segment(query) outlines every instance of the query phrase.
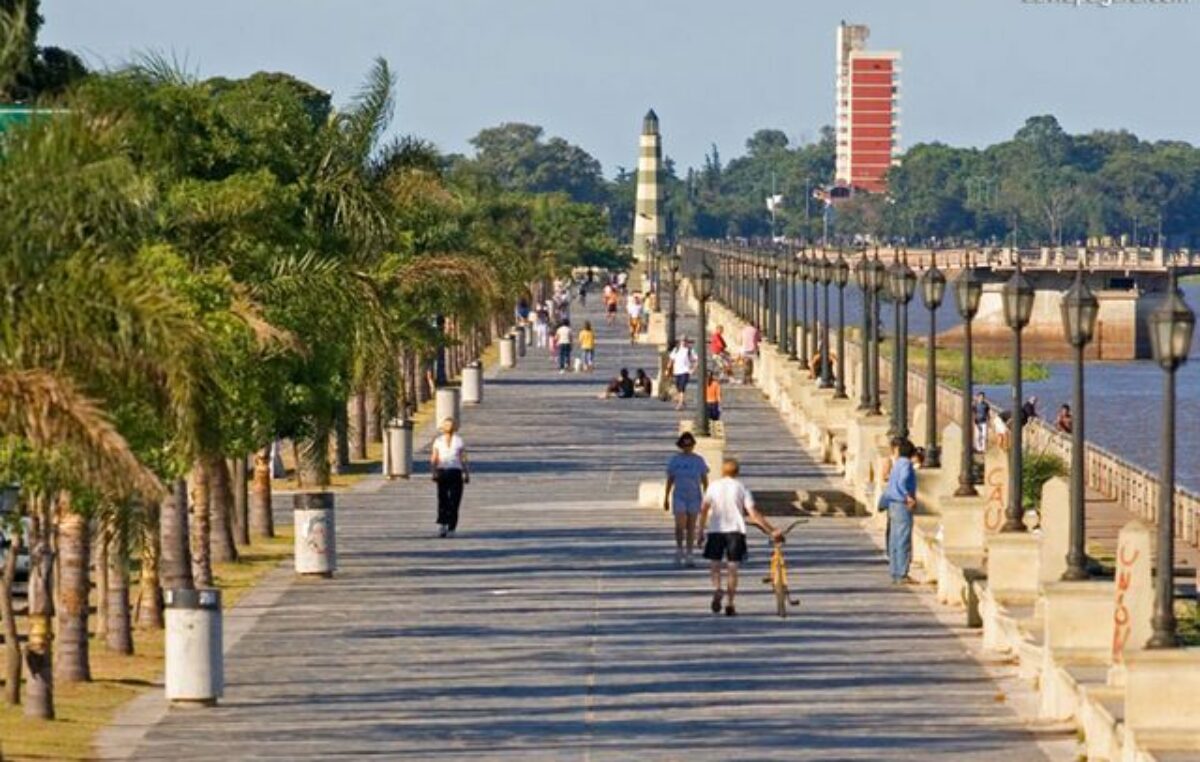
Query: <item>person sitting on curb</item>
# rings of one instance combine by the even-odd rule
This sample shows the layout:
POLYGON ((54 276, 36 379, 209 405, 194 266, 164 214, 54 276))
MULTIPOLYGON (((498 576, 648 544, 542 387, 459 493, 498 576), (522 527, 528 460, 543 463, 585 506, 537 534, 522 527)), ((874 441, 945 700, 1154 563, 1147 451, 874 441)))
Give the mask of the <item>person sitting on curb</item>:
POLYGON ((666 468, 667 479, 664 494, 663 511, 673 510, 674 515, 676 548, 675 559, 676 566, 686 565, 693 568, 692 547, 694 543, 697 518, 701 508, 704 492, 708 487, 708 467, 704 458, 694 453, 697 439, 689 432, 685 432, 677 438, 676 445, 681 452, 671 457, 666 468))
POLYGON ((600 399, 606 399, 614 397, 625 399, 634 397, 634 382, 630 377, 627 369, 622 368, 619 373, 618 377, 611 380, 608 384, 604 392, 600 395, 600 399))
POLYGON ((703 556, 710 561, 710 574, 714 591, 711 603, 712 613, 719 613, 725 595, 725 615, 736 616, 735 602, 738 568, 747 559, 746 526, 747 521, 759 527, 777 541, 783 540, 781 533, 756 509, 752 494, 737 478, 740 469, 737 459, 725 458, 722 463, 722 477, 709 485, 703 500, 699 520, 699 543, 704 542, 703 556), (722 566, 728 574, 728 588, 722 589, 722 566))
POLYGON ((636 372, 634 380, 634 396, 639 397, 650 397, 652 394, 652 382, 650 378, 643 369, 639 368, 636 372))

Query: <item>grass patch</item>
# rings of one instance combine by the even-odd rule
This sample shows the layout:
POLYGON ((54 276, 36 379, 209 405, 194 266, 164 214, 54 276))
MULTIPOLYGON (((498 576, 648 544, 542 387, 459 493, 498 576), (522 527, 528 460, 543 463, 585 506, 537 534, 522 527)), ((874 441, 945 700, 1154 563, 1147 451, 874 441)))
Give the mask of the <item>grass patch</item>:
MULTIPOLYGON (((974 356, 972 362, 973 383, 977 385, 990 386, 1004 384, 1010 381, 1012 361, 1011 357, 986 357, 974 356)), ((936 356, 937 372, 938 379, 961 391, 963 385, 962 373, 963 355, 962 349, 938 347, 936 356)), ((1050 377, 1049 368, 1042 362, 1023 360, 1022 365, 1022 377, 1024 381, 1043 381, 1050 377)), ((908 352, 909 368, 924 372, 927 362, 927 351, 926 347, 909 344, 908 352)), ((881 359, 891 356, 891 342, 885 342, 881 347, 881 359)))
MULTIPOLYGON (((111 720, 121 705, 148 690, 161 687, 164 653, 163 631, 135 630, 133 656, 109 653, 102 642, 92 639, 89 655, 94 678, 91 683, 55 684, 55 704, 57 719, 49 722, 24 718, 22 706, 0 705, 0 751, 6 759, 36 759, 81 760, 92 758, 93 736, 111 720)), ((224 608, 233 607, 265 575, 292 553, 291 527, 281 528, 275 538, 260 540, 241 550, 241 560, 235 563, 214 564, 215 583, 223 590, 224 608)))

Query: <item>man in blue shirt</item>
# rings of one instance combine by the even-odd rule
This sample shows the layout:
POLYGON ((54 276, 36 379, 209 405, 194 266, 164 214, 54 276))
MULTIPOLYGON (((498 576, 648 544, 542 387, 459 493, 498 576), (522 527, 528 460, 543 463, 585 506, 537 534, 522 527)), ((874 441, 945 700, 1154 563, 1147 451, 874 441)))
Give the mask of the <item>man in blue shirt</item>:
POLYGON ((913 512, 916 508, 917 476, 911 459, 915 448, 907 439, 896 437, 891 440, 893 462, 886 486, 880 498, 880 506, 888 511, 889 527, 888 532, 889 566, 893 584, 910 584, 914 581, 909 576, 912 546, 913 512))

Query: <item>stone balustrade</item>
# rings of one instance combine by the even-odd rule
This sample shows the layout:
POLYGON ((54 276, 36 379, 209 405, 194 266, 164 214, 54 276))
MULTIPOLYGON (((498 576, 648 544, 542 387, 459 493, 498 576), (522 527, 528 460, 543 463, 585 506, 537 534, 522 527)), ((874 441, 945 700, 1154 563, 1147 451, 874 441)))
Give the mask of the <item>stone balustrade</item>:
MULTIPOLYGON (((1069 538, 1069 484, 1059 477, 1045 484, 1038 531, 1000 534, 1008 475, 1006 454, 992 447, 985 455, 984 481, 975 497, 954 497, 961 457, 961 393, 942 384, 937 395, 943 468, 920 472, 920 510, 913 533, 914 578, 935 586, 938 603, 967 610, 968 626, 981 626, 984 648, 1015 661, 1020 675, 1039 689, 1043 719, 1074 722, 1081 732, 1088 759, 1138 761, 1192 758, 1200 749, 1200 648, 1145 651, 1153 600, 1151 539, 1157 483, 1153 475, 1091 445, 1086 456, 1091 487, 1122 502, 1135 516, 1119 534, 1115 578, 1060 582, 1069 538)), ((863 376, 859 343, 846 341, 847 400, 837 400, 774 345, 764 344, 753 368, 753 380, 791 428, 801 446, 841 471, 842 489, 868 511, 867 524, 880 529, 883 515, 874 510, 887 456, 888 416, 870 416, 856 409, 863 376)), ((1027 428, 1029 445, 1055 453, 1069 462, 1070 440, 1038 422, 1027 428)), ((1195 544, 1199 500, 1181 489, 1177 509, 1180 535, 1195 544)), ((924 436, 924 375, 913 369, 908 376, 914 436, 924 436)), ((722 323, 733 336, 745 325, 731 310, 714 301, 709 308, 711 324, 722 323)), ((890 365, 881 361, 881 386, 890 387, 890 365)), ((658 493, 642 496, 647 503, 662 499, 658 493)))

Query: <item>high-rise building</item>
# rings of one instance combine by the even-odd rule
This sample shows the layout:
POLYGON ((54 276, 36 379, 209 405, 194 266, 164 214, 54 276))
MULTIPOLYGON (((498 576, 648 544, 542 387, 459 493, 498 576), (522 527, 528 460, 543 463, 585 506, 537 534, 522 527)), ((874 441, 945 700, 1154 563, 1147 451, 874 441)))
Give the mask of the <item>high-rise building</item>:
POLYGON ((666 220, 662 212, 663 192, 661 172, 662 164, 662 152, 658 118, 652 108, 644 118, 640 139, 633 238, 633 252, 636 259, 645 260, 650 243, 665 244, 666 220))
POLYGON ((837 186, 872 192, 886 191, 886 175, 899 153, 899 117, 900 53, 896 51, 870 51, 865 49, 870 29, 864 25, 850 25, 842 22, 838 28, 837 42, 836 135, 837 140, 835 181, 837 186))

